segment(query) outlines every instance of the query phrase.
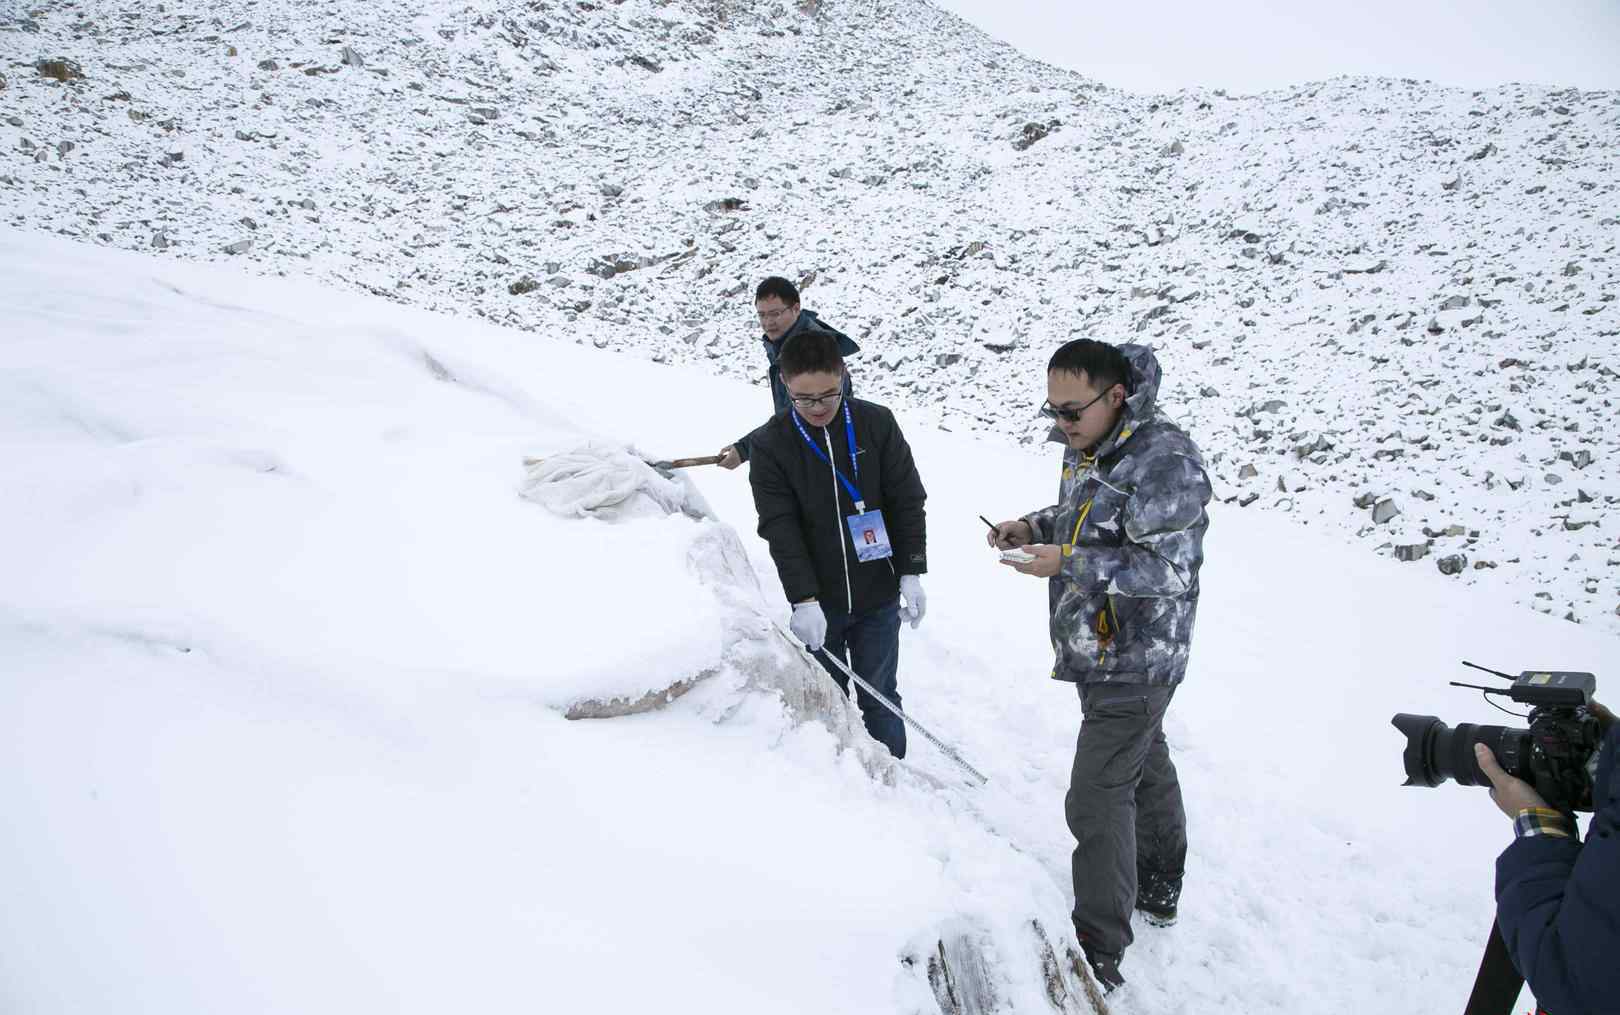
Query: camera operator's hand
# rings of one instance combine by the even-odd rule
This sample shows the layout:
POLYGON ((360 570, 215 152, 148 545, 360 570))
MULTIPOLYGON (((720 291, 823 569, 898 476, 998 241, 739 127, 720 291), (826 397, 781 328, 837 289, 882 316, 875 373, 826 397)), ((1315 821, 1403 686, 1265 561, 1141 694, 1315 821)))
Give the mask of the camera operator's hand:
POLYGON ((1483 744, 1476 743, 1473 748, 1481 770, 1491 782, 1490 796, 1503 813, 1511 819, 1516 819, 1521 812, 1530 808, 1549 808, 1549 804, 1526 782, 1508 774, 1502 769, 1490 749, 1483 744))

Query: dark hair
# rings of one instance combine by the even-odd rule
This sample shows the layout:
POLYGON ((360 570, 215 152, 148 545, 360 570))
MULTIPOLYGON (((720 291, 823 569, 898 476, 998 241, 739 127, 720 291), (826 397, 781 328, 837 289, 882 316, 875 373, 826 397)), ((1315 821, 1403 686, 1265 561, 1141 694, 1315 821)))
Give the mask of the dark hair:
POLYGON ((794 283, 785 278, 777 276, 772 276, 763 280, 756 289, 755 299, 756 303, 768 297, 776 297, 782 301, 785 306, 794 306, 800 304, 800 293, 794 283))
POLYGON ((836 336, 829 332, 820 330, 803 331, 787 339, 780 352, 777 363, 781 376, 785 380, 804 374, 821 372, 830 373, 843 371, 844 363, 836 336))
POLYGON ((1100 393, 1117 384, 1124 385, 1128 393, 1131 388, 1131 369, 1128 360, 1116 346, 1096 340, 1083 338, 1067 342, 1056 351, 1049 361, 1048 372, 1059 371, 1085 375, 1100 393))

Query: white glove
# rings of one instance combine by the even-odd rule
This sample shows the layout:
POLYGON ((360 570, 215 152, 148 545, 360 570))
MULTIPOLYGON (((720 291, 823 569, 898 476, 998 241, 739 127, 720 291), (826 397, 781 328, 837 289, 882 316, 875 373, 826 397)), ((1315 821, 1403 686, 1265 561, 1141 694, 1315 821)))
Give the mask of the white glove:
POLYGON ((827 630, 827 621, 819 603, 813 601, 794 605, 789 627, 793 634, 801 640, 811 652, 820 651, 824 646, 827 630))
POLYGON ((909 618, 912 629, 917 629, 926 613, 926 598, 921 585, 919 575, 903 575, 900 579, 900 589, 904 602, 903 612, 909 618))

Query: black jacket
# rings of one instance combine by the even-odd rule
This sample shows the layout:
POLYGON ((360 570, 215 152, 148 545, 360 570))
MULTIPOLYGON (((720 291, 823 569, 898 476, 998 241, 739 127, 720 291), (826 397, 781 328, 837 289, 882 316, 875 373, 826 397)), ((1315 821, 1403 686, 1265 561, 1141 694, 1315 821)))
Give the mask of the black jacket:
POLYGON ((1575 839, 1546 835, 1517 838, 1498 858, 1496 879, 1497 921, 1516 968, 1524 975, 1540 1007, 1556 1015, 1620 1012, 1620 868, 1620 724, 1612 724, 1596 756, 1592 813, 1584 844, 1575 839))
MULTIPOLYGON (((773 414, 778 415, 788 410, 789 397, 777 363, 782 348, 788 340, 805 331, 819 331, 831 334, 838 340, 840 354, 846 358, 860 351, 860 347, 846 335, 822 322, 814 311, 802 310, 795 323, 779 340, 774 342, 765 336, 761 337, 768 363, 768 376, 773 402, 773 414)), ((742 461, 749 461, 752 453, 752 433, 734 441, 733 446, 742 461)), ((843 387, 844 397, 851 397, 854 392, 846 369, 843 387)))
MULTIPOLYGON (((881 510, 894 552, 893 558, 860 563, 845 519, 857 512, 851 497, 828 464, 805 443, 789 409, 754 432, 750 482, 759 519, 758 532, 768 543, 789 603, 816 597, 827 612, 865 612, 897 599, 899 575, 926 573, 925 492, 910 449, 891 411, 879 404, 849 398, 856 439, 860 488, 867 511, 881 510)), ((805 430, 826 455, 830 439, 833 463, 853 481, 842 410, 825 429, 805 425, 805 430)))

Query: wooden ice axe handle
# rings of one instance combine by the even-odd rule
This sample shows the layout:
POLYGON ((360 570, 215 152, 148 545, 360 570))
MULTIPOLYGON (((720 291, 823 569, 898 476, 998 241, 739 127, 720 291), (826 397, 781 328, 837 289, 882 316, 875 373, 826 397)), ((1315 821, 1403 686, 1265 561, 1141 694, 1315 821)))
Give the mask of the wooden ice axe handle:
MULTIPOLYGON (((702 457, 678 459, 668 462, 658 462, 650 463, 657 467, 676 469, 719 464, 722 460, 722 456, 702 457)), ((531 467, 542 463, 543 459, 536 457, 524 457, 523 462, 526 467, 531 467)))
POLYGON ((677 459, 667 463, 658 463, 668 468, 675 469, 719 464, 722 460, 721 456, 701 457, 677 459))

